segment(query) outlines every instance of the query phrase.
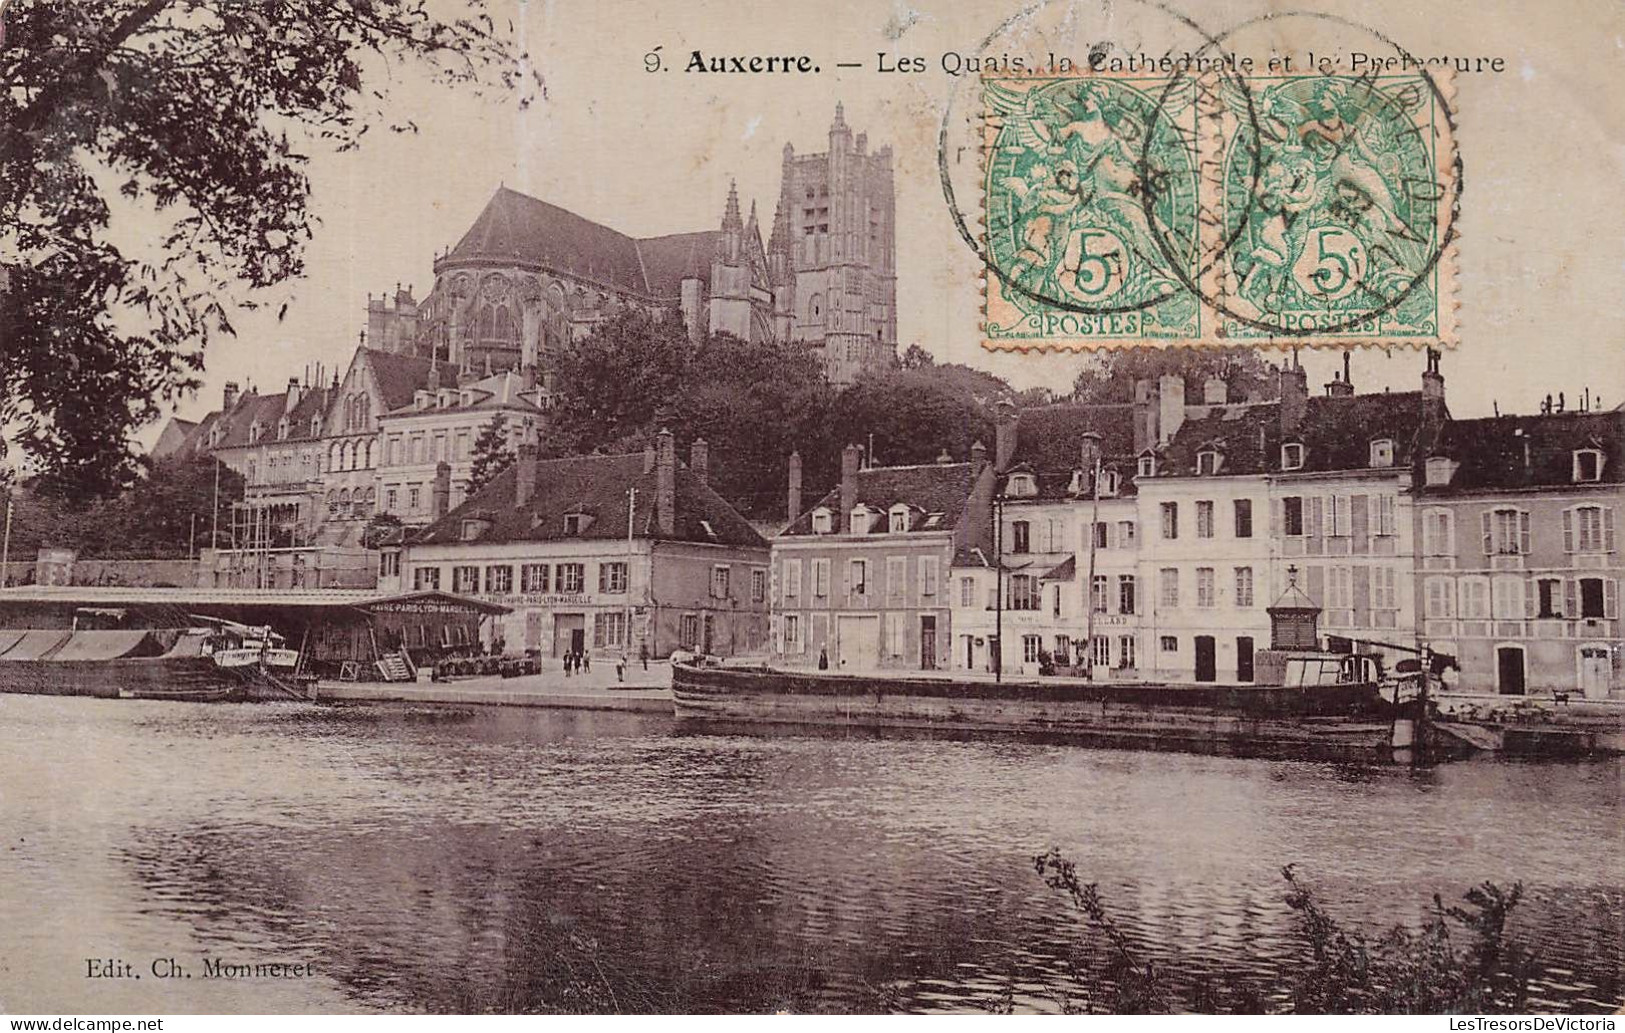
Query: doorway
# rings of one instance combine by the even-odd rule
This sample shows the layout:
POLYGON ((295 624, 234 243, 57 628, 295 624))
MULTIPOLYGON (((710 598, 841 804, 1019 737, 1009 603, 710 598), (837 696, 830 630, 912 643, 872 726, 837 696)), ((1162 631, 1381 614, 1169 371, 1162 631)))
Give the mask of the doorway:
POLYGON ((1500 694, 1513 695, 1522 695, 1526 693, 1524 657, 1524 649, 1516 646, 1502 646, 1497 648, 1498 690, 1500 694))
POLYGON ((1608 648, 1596 646, 1581 647, 1579 654, 1579 684, 1583 697, 1587 699, 1599 699, 1608 697, 1611 669, 1608 648))
POLYGON ((585 616, 579 614, 559 614, 554 619, 554 656, 561 656, 571 653, 580 653, 585 651, 585 616))
POLYGON ((920 665, 922 670, 932 670, 936 668, 936 655, 937 651, 936 636, 936 615, 922 615, 920 619, 920 665))
POLYGON ((1195 636, 1195 680, 1199 682, 1216 682, 1216 648, 1214 636, 1195 636))
POLYGON ((1248 636, 1237 636, 1236 641, 1236 673, 1237 681, 1243 683, 1250 683, 1254 681, 1254 646, 1253 639, 1248 636))
POLYGON ((838 666, 844 670, 873 670, 879 666, 879 617, 874 615, 858 616, 840 615, 838 619, 838 666))

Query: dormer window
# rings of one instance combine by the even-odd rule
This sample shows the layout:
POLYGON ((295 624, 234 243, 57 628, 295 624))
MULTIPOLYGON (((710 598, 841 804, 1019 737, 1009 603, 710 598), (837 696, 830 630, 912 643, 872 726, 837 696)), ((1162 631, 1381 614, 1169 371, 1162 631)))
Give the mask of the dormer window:
POLYGON ((466 542, 479 540, 490 526, 490 522, 482 518, 469 518, 461 521, 459 539, 466 542))
POLYGON ((1197 454, 1197 474, 1202 475, 1213 475, 1218 473, 1222 463, 1221 453, 1213 449, 1204 449, 1197 454))
POLYGON ((910 514, 907 506, 900 504, 895 506, 888 512, 888 533, 907 533, 910 529, 910 514))
POLYGON ((1007 490, 1011 496, 1020 497, 1034 497, 1038 492, 1035 474, 1024 471, 1012 473, 1009 478, 1007 490))
POLYGON ((1138 456, 1137 469, 1137 475, 1143 477, 1150 477, 1155 476, 1156 470, 1155 455, 1148 451, 1138 456))
POLYGON ((1305 448, 1303 444, 1295 442, 1290 442, 1282 445, 1281 452, 1281 466, 1283 470, 1288 471, 1303 469, 1305 458, 1305 448))
POLYGON ((1596 482, 1601 480, 1603 465, 1603 456, 1601 450, 1590 448, 1574 450, 1573 455, 1572 480, 1576 483, 1596 482))
POLYGON ((850 514, 850 526, 852 533, 866 534, 870 531, 870 511, 867 505, 861 503, 854 507, 850 514))
POLYGON ((589 527, 593 519, 591 515, 579 512, 566 513, 564 518, 565 532, 571 535, 580 535, 589 527))
POLYGON ((1120 474, 1114 469, 1102 471, 1099 487, 1099 494, 1104 497, 1109 497, 1117 495, 1120 488, 1120 474))
POLYGON ((286 440, 289 433, 289 420, 285 417, 279 420, 278 427, 278 440, 286 440))
POLYGON ((257 442, 261 434, 262 429, 259 421, 255 421, 250 425, 248 439, 251 444, 257 442))
POLYGON ((1390 439, 1377 439, 1370 442, 1369 451, 1369 466, 1373 468, 1382 468, 1391 467, 1394 462, 1394 442, 1390 439))
POLYGON ((830 510, 824 507, 818 507, 812 513, 812 529, 815 534, 829 534, 832 530, 832 514, 830 510))
POLYGON ((1425 481, 1428 486, 1445 486, 1451 483, 1457 465, 1452 459, 1442 456, 1435 456, 1427 459, 1425 463, 1425 481))
POLYGON ((313 416, 310 422, 310 437, 320 437, 321 424, 319 416, 313 416))
POLYGON ((441 408, 450 407, 452 396, 451 392, 442 390, 437 394, 436 405, 441 408))
POLYGON ((467 407, 473 404, 472 391, 466 391, 461 392, 459 404, 464 407, 467 407))

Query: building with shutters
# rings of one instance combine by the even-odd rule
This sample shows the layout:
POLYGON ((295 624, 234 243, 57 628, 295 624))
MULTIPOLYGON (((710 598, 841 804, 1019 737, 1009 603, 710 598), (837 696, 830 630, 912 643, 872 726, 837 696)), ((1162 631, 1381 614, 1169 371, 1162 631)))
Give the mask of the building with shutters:
POLYGON ((808 511, 800 512, 800 457, 791 456, 790 509, 797 517, 772 542, 773 648, 776 663, 814 668, 822 656, 833 671, 948 669, 952 663, 951 588, 948 576, 957 553, 986 538, 994 470, 979 449, 968 463, 945 458, 932 465, 863 467, 856 444, 843 450, 841 482, 808 511))
POLYGON ((1625 500, 1625 467, 1622 463, 1622 410, 1549 412, 1534 416, 1504 416, 1450 422, 1426 458, 1415 504, 1418 580, 1416 601, 1423 634, 1433 648, 1459 657, 1461 689, 1506 694, 1569 692, 1589 698, 1625 697, 1619 594, 1622 566, 1616 529, 1625 500))
POLYGON ((549 657, 582 650, 604 658, 615 655, 663 657, 680 648, 727 656, 766 652, 768 624, 768 544, 708 485, 709 453, 704 440, 694 442, 686 467, 677 460, 671 433, 662 431, 655 446, 642 453, 539 460, 535 444, 523 445, 516 462, 481 490, 399 547, 400 556, 385 569, 398 569, 402 591, 448 591, 510 608, 495 630, 507 652, 534 651, 549 657))

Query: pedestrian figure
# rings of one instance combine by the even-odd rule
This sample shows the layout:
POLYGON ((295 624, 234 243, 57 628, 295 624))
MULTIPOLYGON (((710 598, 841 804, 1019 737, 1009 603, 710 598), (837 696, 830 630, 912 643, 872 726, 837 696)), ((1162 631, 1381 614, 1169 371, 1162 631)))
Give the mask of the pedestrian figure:
POLYGON ((563 658, 563 665, 565 676, 569 677, 572 672, 573 653, 567 651, 563 658))
POLYGON ((818 670, 827 670, 829 665, 827 653, 825 648, 821 646, 818 661, 818 670))
POLYGON ((617 659, 616 670, 618 682, 624 682, 624 675, 626 663, 626 657, 623 655, 617 659))
POLYGON ((640 643, 640 650, 639 654, 643 670, 648 671, 649 654, 648 648, 646 643, 640 643))
POLYGON ((590 673, 590 652, 585 652, 580 655, 580 660, 583 672, 590 673))

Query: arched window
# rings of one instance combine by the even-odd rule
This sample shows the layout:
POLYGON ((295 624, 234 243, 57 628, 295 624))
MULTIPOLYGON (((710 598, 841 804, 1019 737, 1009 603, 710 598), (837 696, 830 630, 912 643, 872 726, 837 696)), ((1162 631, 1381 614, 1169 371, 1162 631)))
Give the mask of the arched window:
POLYGON ((373 441, 369 439, 364 442, 364 455, 363 466, 368 469, 372 468, 374 464, 373 449, 373 441))
POLYGON ((339 470, 341 462, 341 448, 340 443, 336 442, 330 447, 328 462, 328 471, 330 472, 339 470))

